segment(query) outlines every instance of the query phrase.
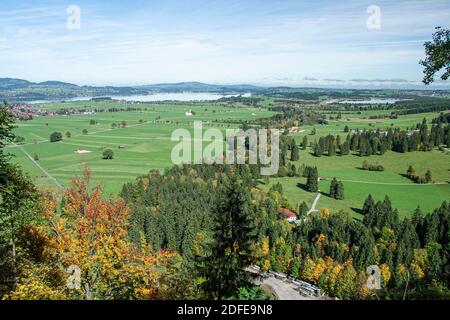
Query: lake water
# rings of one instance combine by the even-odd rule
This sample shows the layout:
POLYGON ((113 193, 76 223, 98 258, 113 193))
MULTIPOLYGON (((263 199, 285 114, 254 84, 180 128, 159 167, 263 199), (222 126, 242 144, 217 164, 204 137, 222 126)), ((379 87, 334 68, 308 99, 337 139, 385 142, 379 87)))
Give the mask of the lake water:
MULTIPOLYGON (((150 102, 173 101, 213 101, 218 100, 225 97, 231 97, 239 95, 224 95, 213 93, 191 92, 184 92, 180 93, 159 93, 147 95, 140 95, 118 96, 109 96, 115 100, 123 100, 131 102, 150 102)), ((88 101, 95 97, 76 97, 78 98, 65 99, 64 101, 88 101)), ((62 101, 39 100, 27 102, 33 104, 40 104, 56 102, 60 102, 62 101)), ((249 97, 251 96, 250 92, 242 95, 244 97, 249 97)))
POLYGON ((399 101, 402 101, 399 99, 371 99, 369 100, 348 100, 338 102, 341 104, 393 104, 399 101))

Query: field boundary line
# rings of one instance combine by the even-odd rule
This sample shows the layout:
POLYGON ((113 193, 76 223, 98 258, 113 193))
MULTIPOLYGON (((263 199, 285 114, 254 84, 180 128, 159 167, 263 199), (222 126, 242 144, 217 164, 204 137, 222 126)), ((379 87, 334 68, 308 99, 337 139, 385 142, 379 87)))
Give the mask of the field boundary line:
MULTIPOLYGON (((82 134, 77 134, 72 136, 71 138, 78 137, 86 136, 90 135, 94 135, 98 133, 113 131, 117 130, 130 128, 144 125, 149 124, 154 122, 152 121, 146 121, 146 122, 130 125, 128 125, 124 128, 112 128, 95 131, 86 135, 82 134)), ((22 146, 34 145, 44 143, 50 142, 49 140, 45 140, 43 141, 39 141, 35 143, 31 143, 23 144, 22 146)), ((13 143, 12 145, 6 146, 5 145, 5 149, 8 148, 19 147, 17 144, 13 143)))
POLYGON ((450 184, 445 182, 440 182, 424 184, 410 183, 411 184, 401 183, 393 183, 373 182, 369 181, 349 180, 344 180, 340 179, 340 181, 345 182, 357 183, 368 184, 386 185, 401 186, 424 186, 441 185, 445 185, 450 184))
POLYGON ((31 161, 56 185, 59 189, 64 189, 64 187, 52 176, 38 163, 37 162, 21 145, 18 145, 14 143, 14 145, 20 149, 29 159, 31 161))

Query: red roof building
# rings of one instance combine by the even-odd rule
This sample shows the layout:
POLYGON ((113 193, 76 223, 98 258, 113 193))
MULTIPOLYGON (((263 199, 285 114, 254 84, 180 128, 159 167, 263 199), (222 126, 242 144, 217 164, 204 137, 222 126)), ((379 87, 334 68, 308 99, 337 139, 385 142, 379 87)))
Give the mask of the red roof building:
POLYGON ((288 209, 284 208, 278 208, 277 211, 281 214, 285 216, 289 222, 293 222, 297 220, 297 217, 295 213, 288 209))

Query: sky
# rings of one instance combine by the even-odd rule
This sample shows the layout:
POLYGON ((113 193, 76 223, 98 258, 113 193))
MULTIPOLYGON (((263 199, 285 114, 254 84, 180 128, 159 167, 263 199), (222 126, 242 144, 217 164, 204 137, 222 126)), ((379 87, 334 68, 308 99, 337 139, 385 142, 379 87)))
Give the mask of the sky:
MULTIPOLYGON (((0 77, 21 78, 36 82, 54 80, 86 85, 131 85, 193 81, 222 84, 286 85, 295 86, 380 87, 405 87, 420 84, 423 69, 417 62, 424 57, 423 42, 430 40, 436 26, 450 27, 450 0, 398 0, 394 1, 374 0, 317 0, 313 1, 293 0, 132 0, 88 1, 2 0, 0 11, 0 77), (80 11, 79 19, 74 8, 80 11)), ((448 82, 438 82, 437 86, 450 86, 448 82)))

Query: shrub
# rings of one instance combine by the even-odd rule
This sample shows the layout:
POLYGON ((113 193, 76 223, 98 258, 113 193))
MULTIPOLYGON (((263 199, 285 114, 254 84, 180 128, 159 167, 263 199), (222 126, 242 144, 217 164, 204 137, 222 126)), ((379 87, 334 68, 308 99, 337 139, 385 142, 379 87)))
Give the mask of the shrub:
POLYGON ((63 136, 61 132, 53 132, 50 136, 50 142, 56 142, 61 141, 63 140, 63 136))
POLYGON ((105 149, 103 152, 103 159, 108 160, 113 159, 114 153, 111 149, 105 149))

